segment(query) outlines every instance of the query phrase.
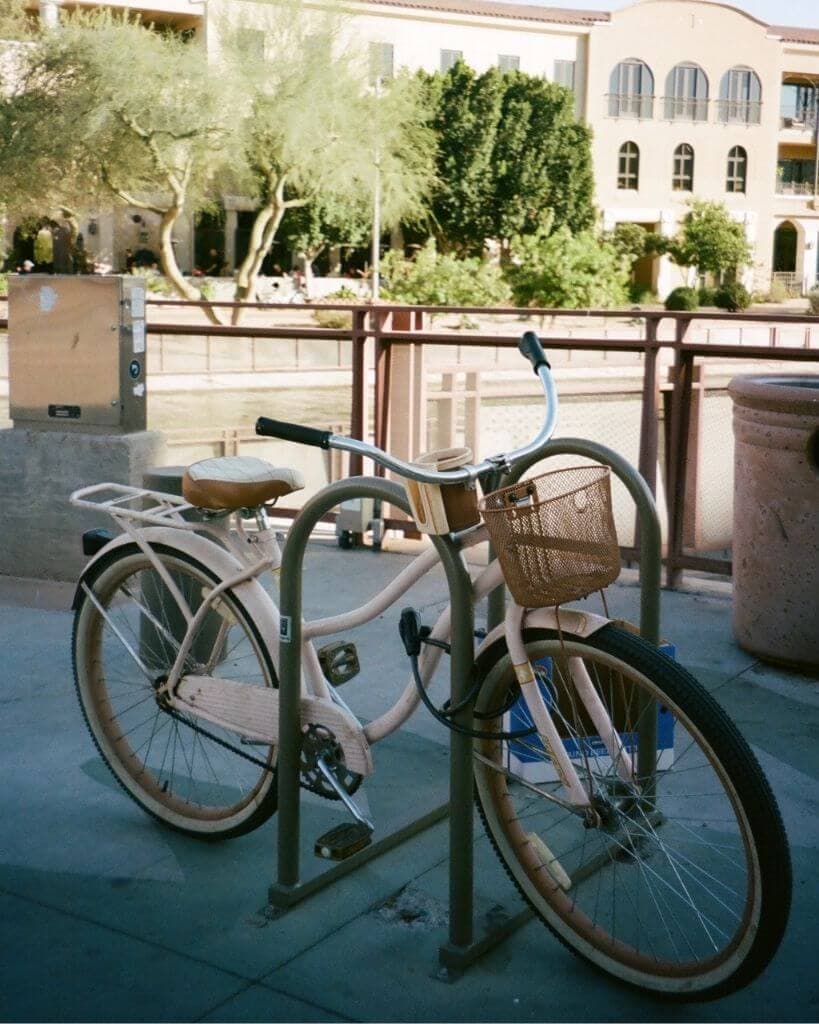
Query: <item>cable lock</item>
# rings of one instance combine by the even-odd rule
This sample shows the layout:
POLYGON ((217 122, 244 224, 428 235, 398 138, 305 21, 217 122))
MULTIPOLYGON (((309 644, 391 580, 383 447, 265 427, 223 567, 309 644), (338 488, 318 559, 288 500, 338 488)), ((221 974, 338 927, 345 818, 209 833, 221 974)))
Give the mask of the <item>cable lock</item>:
MULTIPOLYGON (((410 661, 415 684, 423 704, 436 720, 452 731, 472 738, 494 740, 517 740, 533 735, 537 731, 536 727, 508 732, 473 729, 461 725, 451 720, 453 716, 472 705, 477 699, 484 680, 478 678, 464 697, 453 707, 448 700, 441 709, 436 708, 428 695, 420 674, 419 660, 422 644, 427 643, 449 651, 449 645, 430 637, 428 628, 422 626, 418 612, 412 608, 405 608, 400 615, 399 632, 410 661)), ((510 710, 519 699, 520 693, 516 683, 503 707, 485 712, 472 711, 474 716, 482 720, 498 718, 510 710)))

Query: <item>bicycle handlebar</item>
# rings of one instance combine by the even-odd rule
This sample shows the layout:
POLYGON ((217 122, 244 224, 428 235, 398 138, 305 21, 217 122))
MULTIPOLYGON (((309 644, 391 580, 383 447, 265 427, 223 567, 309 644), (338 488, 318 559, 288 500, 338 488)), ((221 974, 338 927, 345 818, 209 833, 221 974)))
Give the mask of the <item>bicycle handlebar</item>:
POLYGON ((546 418, 537 436, 527 445, 510 453, 488 458, 478 464, 445 471, 438 471, 399 459, 377 447, 356 439, 294 424, 261 417, 256 422, 256 433, 261 436, 273 437, 326 449, 331 448, 367 457, 384 467, 392 470, 404 478, 435 485, 470 483, 486 473, 500 468, 509 469, 517 462, 535 453, 550 440, 557 422, 558 398, 548 362, 539 339, 534 332, 526 332, 519 343, 519 350, 530 362, 543 387, 547 408, 546 418))
POLYGON ((330 431, 325 431, 259 416, 256 423, 255 430, 257 435, 262 436, 274 437, 302 444, 328 449, 330 445, 330 440, 333 436, 330 431))

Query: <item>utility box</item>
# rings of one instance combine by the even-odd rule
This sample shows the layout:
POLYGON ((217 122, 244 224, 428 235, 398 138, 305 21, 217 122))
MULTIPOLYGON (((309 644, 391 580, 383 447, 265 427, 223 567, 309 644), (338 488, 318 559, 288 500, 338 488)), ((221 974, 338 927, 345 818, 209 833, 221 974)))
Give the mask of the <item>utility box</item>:
POLYGON ((88 433, 132 433, 146 430, 146 353, 145 289, 143 280, 130 276, 78 276, 24 275, 9 278, 9 361, 10 415, 15 427, 88 433))

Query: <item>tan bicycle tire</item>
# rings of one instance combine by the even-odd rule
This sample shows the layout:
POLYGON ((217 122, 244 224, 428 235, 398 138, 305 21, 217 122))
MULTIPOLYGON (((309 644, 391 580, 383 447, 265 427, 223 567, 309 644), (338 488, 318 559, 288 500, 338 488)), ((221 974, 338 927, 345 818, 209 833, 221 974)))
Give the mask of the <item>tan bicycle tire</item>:
MULTIPOLYGON (((778 948, 787 920, 791 895, 791 871, 787 842, 776 802, 754 756, 726 714, 686 671, 637 638, 610 625, 587 640, 564 636, 567 654, 584 658, 585 665, 599 666, 594 682, 617 673, 659 700, 688 739, 704 754, 702 766, 678 765, 677 781, 688 768, 683 787, 699 776, 721 783, 725 790, 710 797, 713 807, 727 808, 736 818, 711 829, 721 842, 702 841, 702 855, 694 843, 701 841, 680 812, 653 828, 641 819, 642 810, 622 813, 610 837, 599 828, 601 869, 566 891, 560 887, 558 868, 548 866, 545 849, 562 870, 577 853, 567 844, 568 858, 545 826, 547 812, 521 813, 526 797, 513 793, 517 788, 531 797, 531 792, 479 761, 475 762, 476 801, 490 841, 519 891, 550 930, 572 951, 619 980, 675 1000, 703 1000, 719 997, 746 985, 764 969, 778 948), (740 921, 714 955, 684 955, 664 957, 634 942, 635 892, 637 928, 641 925, 638 880, 662 894, 654 902, 673 901, 672 914, 685 900, 650 877, 660 872, 680 874, 693 891, 696 884, 715 887, 704 915, 740 921), (726 878, 735 870, 726 863, 744 849, 743 883, 731 898, 729 882, 706 875, 716 861, 726 878), (624 879, 631 906, 621 913, 621 931, 631 929, 629 941, 617 934, 616 891, 624 879), (629 813, 646 855, 614 847, 628 830, 629 813), (614 895, 615 909, 601 913, 601 890, 614 895), (540 846, 531 829, 534 818, 546 837, 540 846), (679 835, 684 854, 669 845, 679 835), (597 914, 614 922, 604 928, 597 914), (732 906, 714 912, 715 902, 732 906), (708 869, 691 859, 700 855, 708 869), (591 890, 597 881, 596 905, 591 890)), ((477 710, 501 707, 513 674, 503 641, 483 655, 479 667, 487 679, 477 710)), ((533 660, 553 657, 555 700, 567 685, 563 679, 561 639, 548 630, 531 630, 524 637, 533 660)), ((696 794, 672 790, 673 764, 658 782, 660 812, 664 801, 707 819, 708 803, 688 803, 696 794)), ((497 763, 501 744, 484 740, 476 748, 497 763)), ((579 843, 590 843, 581 823, 575 831, 579 843)), ((713 943, 719 928, 702 925, 713 943)), ((697 908, 693 896, 685 915, 692 918, 697 908)), ((600 776, 602 789, 606 775, 589 767, 589 775, 600 776)), ((611 774, 608 784, 614 792, 621 787, 611 774)), ((582 877, 582 871, 572 864, 567 874, 582 877)), ((652 927, 658 945, 662 929, 652 927)))

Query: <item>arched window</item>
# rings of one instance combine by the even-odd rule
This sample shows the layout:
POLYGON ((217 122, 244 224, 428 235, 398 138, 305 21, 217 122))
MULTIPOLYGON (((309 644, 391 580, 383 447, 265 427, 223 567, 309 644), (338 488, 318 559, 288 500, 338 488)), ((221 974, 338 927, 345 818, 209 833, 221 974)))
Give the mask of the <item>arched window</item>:
POLYGON ((759 77, 752 69, 745 67, 735 67, 726 72, 722 79, 720 91, 720 120, 725 123, 760 124, 761 119, 762 91, 759 77))
POLYGON ((694 176, 694 151, 692 146, 688 144, 682 144, 676 148, 674 153, 672 183, 672 190, 677 191, 693 192, 694 176))
POLYGON ((678 65, 671 70, 666 81, 665 116, 667 120, 708 121, 708 112, 709 83, 706 74, 699 66, 692 63, 684 63, 678 65))
POLYGON ((743 147, 735 146, 729 152, 727 166, 726 189, 727 193, 745 193, 747 184, 747 152, 743 147))
POLYGON ((609 114, 614 117, 634 117, 644 119, 653 118, 654 77, 649 67, 643 62, 637 59, 629 59, 618 64, 610 75, 609 114))
POLYGON ((633 142, 627 142, 619 149, 617 188, 624 190, 639 190, 639 172, 640 154, 638 146, 633 142))

